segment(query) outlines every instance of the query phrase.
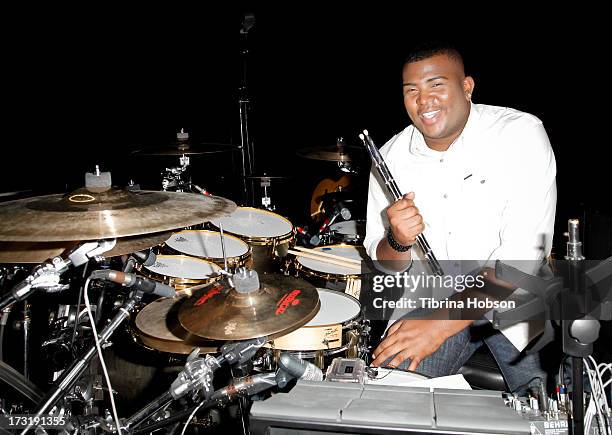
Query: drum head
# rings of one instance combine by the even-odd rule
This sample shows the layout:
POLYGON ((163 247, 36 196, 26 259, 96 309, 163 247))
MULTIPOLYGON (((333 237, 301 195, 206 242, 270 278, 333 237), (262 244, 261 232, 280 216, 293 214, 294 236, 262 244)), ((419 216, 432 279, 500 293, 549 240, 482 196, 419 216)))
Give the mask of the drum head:
POLYGON ((265 210, 245 207, 238 207, 230 216, 221 218, 212 221, 210 222, 218 228, 220 223, 224 230, 240 236, 252 238, 273 238, 287 235, 293 231, 293 226, 290 221, 279 215, 265 210))
POLYGON ((346 294, 327 289, 317 288, 321 305, 319 311, 314 318, 307 323, 304 327, 340 324, 349 321, 357 317, 361 310, 361 304, 354 298, 346 294))
MULTIPOLYGON (((361 274, 359 267, 355 268, 342 266, 309 258, 302 257, 298 257, 297 261, 304 267, 317 272, 336 275, 357 275, 361 274)), ((316 248, 316 250, 352 259, 363 260, 366 255, 363 248, 347 245, 332 245, 316 248)))
POLYGON ((220 267, 208 261, 196 258, 180 255, 159 255, 153 265, 145 266, 150 272, 160 275, 186 279, 208 279, 218 274, 220 267))
MULTIPOLYGON (((203 230, 188 230, 173 234, 165 243, 167 246, 179 252, 196 257, 213 258, 223 258, 223 254, 221 242, 220 233, 218 232, 203 230)), ((239 257, 248 253, 249 246, 241 240, 230 235, 224 234, 224 240, 226 255, 228 258, 235 257, 239 257)))
POLYGON ((350 236, 357 236, 362 237, 365 233, 365 220, 349 220, 335 223, 330 226, 330 231, 334 232, 338 234, 350 236))

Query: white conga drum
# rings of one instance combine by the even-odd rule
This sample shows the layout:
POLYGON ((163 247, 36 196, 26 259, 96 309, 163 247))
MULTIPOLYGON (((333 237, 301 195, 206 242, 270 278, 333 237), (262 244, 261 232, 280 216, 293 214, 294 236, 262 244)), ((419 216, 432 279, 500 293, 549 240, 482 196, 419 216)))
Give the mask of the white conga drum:
MULTIPOLYGON (((174 234, 166 241, 163 250, 175 254, 184 254, 189 256, 201 258, 214 263, 223 268, 224 264, 223 252, 220 232, 205 230, 185 230, 174 234)), ((234 272, 237 268, 245 266, 252 269, 252 259, 250 246, 245 242, 237 237, 228 234, 224 234, 224 240, 225 254, 230 272, 234 272)))
POLYGON ((229 216, 213 220, 211 224, 217 229, 222 225, 223 231, 239 237, 251 246, 253 261, 253 269, 259 272, 278 272, 281 267, 280 262, 287 254, 290 247, 294 242, 295 234, 293 225, 289 220, 275 213, 265 210, 247 207, 239 207, 229 216))

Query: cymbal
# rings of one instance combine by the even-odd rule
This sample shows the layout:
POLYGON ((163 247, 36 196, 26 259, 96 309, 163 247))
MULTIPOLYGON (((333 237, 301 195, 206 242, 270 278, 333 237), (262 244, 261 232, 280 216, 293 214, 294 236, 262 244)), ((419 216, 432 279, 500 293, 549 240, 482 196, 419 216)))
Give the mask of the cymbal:
POLYGON ((145 306, 137 315, 135 321, 135 326, 138 333, 138 339, 147 346, 160 351, 181 354, 190 354, 194 347, 199 347, 201 353, 215 353, 222 343, 204 339, 200 337, 192 335, 181 326, 178 320, 178 311, 181 305, 187 300, 187 295, 177 295, 177 298, 159 298, 145 306))
POLYGON ((190 226, 231 214, 236 209, 236 203, 221 197, 179 192, 133 191, 114 189, 98 192, 83 188, 65 195, 48 195, 0 203, 0 241, 13 241, 46 242, 95 240, 107 238, 119 238, 160 232, 190 226))
MULTIPOLYGON (((41 263, 51 258, 62 255, 64 252, 70 250, 78 245, 81 241, 62 241, 58 242, 0 242, 0 263, 41 263)), ((126 255, 134 252, 144 250, 159 245, 168 239, 173 234, 173 230, 157 233, 127 237, 117 239, 116 245, 110 250, 101 255, 108 258, 122 255, 126 255)))
POLYGON ((289 276, 270 274, 259 274, 260 289, 252 293, 242 294, 225 284, 219 283, 210 287, 198 290, 181 306, 178 317, 181 324, 186 330, 195 335, 212 340, 242 340, 266 336, 271 339, 287 334, 301 327, 316 315, 320 307, 319 297, 316 288, 304 280, 289 276))
POLYGON ((303 148, 297 151, 298 156, 305 158, 317 160, 332 161, 347 162, 352 161, 355 154, 362 151, 362 148, 353 146, 340 146, 336 145, 329 147, 317 147, 303 148))
POLYGON ((168 146, 143 148, 132 152, 132 154, 143 156, 169 156, 192 155, 199 155, 229 152, 239 149, 239 147, 231 144, 215 143, 193 143, 181 141, 176 141, 168 146))

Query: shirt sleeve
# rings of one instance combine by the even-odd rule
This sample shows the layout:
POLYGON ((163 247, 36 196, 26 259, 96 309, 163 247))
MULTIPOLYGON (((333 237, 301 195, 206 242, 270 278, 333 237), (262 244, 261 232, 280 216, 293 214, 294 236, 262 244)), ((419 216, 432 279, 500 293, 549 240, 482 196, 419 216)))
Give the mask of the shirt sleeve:
POLYGON ((506 261, 531 262, 534 266, 549 255, 552 248, 557 193, 556 188, 556 166, 554 154, 544 127, 540 121, 530 119, 512 127, 516 130, 509 148, 509 153, 507 161, 512 172, 507 192, 508 199, 502 213, 502 224, 500 230, 500 244, 490 259, 506 261))

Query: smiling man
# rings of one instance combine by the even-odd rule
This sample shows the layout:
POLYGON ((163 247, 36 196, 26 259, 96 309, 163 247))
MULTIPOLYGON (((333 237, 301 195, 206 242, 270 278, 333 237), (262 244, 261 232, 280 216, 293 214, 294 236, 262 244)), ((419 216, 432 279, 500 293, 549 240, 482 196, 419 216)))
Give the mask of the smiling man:
MULTIPOLYGON (((370 179, 365 246, 370 257, 385 265, 384 269, 407 270, 412 261, 425 258, 415 242, 417 235, 424 234, 438 260, 527 260, 535 263, 544 262, 551 251, 556 200, 556 166, 553 152, 541 121, 532 115, 508 108, 472 103, 475 81, 465 74, 462 55, 450 45, 431 44, 417 49, 405 61, 402 74, 404 104, 412 124, 391 139, 380 150, 401 191, 410 193, 394 203, 373 170, 370 179)), ((473 326, 474 320, 444 320, 444 315, 433 313, 418 319, 406 317, 390 325, 385 338, 375 350, 373 364, 399 366, 432 376, 455 374, 478 347, 485 343, 494 355, 510 389, 515 389, 537 376, 544 378, 537 355, 526 355, 521 352, 530 339, 524 324, 513 329, 513 341, 508 340, 511 334, 473 326)))

